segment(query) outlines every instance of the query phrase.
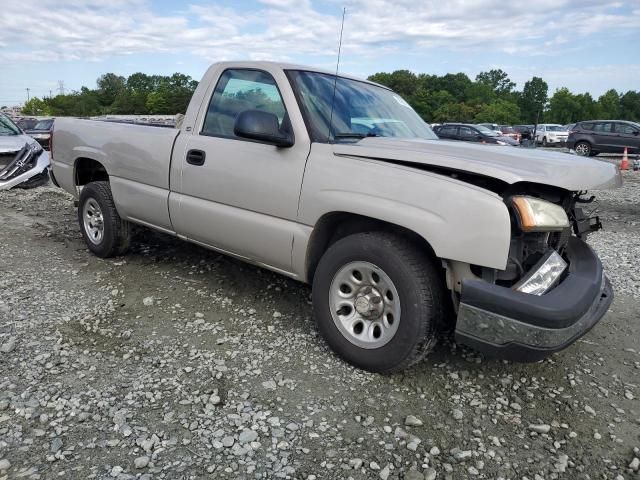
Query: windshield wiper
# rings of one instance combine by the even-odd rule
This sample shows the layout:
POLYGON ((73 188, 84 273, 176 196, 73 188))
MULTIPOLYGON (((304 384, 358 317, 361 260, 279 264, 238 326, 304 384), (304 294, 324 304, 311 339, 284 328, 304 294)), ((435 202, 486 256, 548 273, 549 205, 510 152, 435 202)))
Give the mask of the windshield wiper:
POLYGON ((352 132, 343 132, 334 134, 335 139, 336 138, 352 138, 361 139, 369 137, 377 137, 380 135, 373 133, 365 133, 367 134, 352 132))

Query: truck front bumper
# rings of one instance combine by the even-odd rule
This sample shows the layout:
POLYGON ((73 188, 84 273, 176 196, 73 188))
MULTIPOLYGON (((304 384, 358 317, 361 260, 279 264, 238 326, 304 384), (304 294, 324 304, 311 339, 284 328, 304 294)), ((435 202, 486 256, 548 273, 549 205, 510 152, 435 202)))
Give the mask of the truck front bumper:
POLYGON ((456 341, 495 357, 524 362, 537 361, 570 345, 590 330, 606 313, 613 300, 613 293, 610 283, 604 274, 601 262, 591 248, 583 240, 573 237, 569 241, 566 252, 569 263, 568 274, 559 285, 543 295, 531 295, 479 280, 464 280, 456 327, 456 341))

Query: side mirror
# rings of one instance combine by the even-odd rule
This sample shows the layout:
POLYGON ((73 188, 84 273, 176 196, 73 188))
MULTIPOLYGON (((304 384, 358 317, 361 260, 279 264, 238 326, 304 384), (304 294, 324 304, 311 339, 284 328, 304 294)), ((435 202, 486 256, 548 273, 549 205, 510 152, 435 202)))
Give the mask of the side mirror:
POLYGON ((640 135, 640 131, 636 130, 634 130, 633 133, 633 135, 637 136, 640 135))
POLYGON ((294 143, 293 138, 289 135, 281 133, 279 125, 278 117, 273 113, 256 110, 248 110, 240 113, 235 120, 234 129, 234 134, 239 137, 245 138, 272 145, 279 147, 291 147, 294 143))

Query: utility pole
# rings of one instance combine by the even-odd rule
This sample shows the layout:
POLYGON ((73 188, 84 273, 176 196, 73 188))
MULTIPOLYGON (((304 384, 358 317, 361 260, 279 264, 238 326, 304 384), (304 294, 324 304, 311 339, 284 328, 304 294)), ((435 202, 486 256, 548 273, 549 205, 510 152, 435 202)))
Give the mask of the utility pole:
POLYGON ((27 96, 27 101, 31 100, 30 99, 30 88, 28 87, 26 88, 27 96))
POLYGON ((51 100, 52 96, 52 91, 50 88, 49 93, 49 97, 51 100))
POLYGON ((58 83, 58 90, 61 95, 64 95, 65 89, 64 85, 64 81, 63 80, 59 80, 58 83))

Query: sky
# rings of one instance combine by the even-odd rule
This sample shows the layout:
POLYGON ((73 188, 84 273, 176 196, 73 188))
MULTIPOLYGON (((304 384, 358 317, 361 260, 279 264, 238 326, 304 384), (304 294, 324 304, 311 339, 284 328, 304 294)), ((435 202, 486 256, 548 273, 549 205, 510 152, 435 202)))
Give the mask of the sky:
POLYGON ((596 97, 612 87, 619 91, 640 90, 640 0, 536 0, 528 2, 497 0, 198 0, 3 0, 0 9, 0 106, 24 103, 29 87, 31 96, 56 95, 62 80, 66 93, 84 86, 95 88, 96 79, 107 71, 126 76, 136 72, 167 75, 178 71, 199 79, 211 63, 224 60, 279 60, 335 69, 343 7, 346 11, 340 71, 362 77, 378 72, 405 69, 418 73, 441 74, 463 72, 473 79, 477 73, 499 67, 508 73, 519 89, 534 75, 547 80, 551 93, 564 85, 576 93, 588 92, 596 97))

